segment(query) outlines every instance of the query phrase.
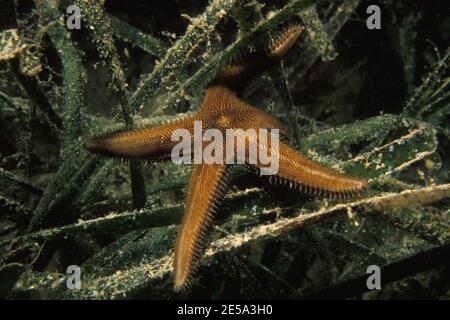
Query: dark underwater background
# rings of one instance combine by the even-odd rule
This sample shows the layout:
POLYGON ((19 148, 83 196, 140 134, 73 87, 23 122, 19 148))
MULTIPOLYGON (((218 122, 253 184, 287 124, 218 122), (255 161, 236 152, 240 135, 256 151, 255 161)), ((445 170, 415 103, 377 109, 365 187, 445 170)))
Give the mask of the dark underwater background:
POLYGON ((7 299, 450 299, 450 187, 449 183, 450 131, 449 55, 450 19, 447 1, 298 1, 217 0, 213 1, 75 1, 82 11, 81 29, 69 30, 66 26, 68 1, 0 0, 0 298, 7 299), (358 198, 329 200, 281 186, 273 186, 239 166, 232 167, 229 190, 209 230, 208 244, 191 288, 185 293, 172 292, 171 255, 176 234, 183 214, 185 192, 191 168, 166 162, 122 161, 88 154, 82 146, 84 140, 122 122, 155 124, 198 109, 207 84, 222 66, 243 59, 282 29, 297 22, 305 26, 305 32, 284 59, 248 84, 242 99, 279 119, 286 127, 292 145, 309 158, 352 175, 368 178, 370 187, 358 198), (369 290, 366 285, 368 265, 381 267, 381 290, 369 290), (381 8, 381 29, 367 29, 367 6, 376 4, 381 8), (81 273, 80 289, 68 289, 68 266, 78 266, 81 273), (321 218, 304 224, 299 217, 319 213, 321 218))

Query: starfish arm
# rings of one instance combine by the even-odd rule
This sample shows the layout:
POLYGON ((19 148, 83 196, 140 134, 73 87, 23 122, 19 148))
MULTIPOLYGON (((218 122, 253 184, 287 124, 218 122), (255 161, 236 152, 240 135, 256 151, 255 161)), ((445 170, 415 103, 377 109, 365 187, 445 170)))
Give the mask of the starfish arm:
POLYGON ((172 149, 179 141, 171 141, 172 132, 176 129, 186 129, 192 134, 194 126, 194 121, 197 120, 197 116, 190 117, 156 126, 130 131, 121 131, 109 132, 89 140, 85 143, 85 147, 88 151, 112 157, 146 159, 160 159, 169 158, 172 149))
POLYGON ((217 203, 221 200, 225 192, 227 175, 226 166, 217 164, 202 164, 194 166, 188 189, 184 218, 181 225, 176 242, 174 257, 174 286, 176 290, 181 290, 189 285, 190 278, 197 268, 197 262, 202 252, 203 247, 202 243, 206 228, 210 222, 215 212, 217 203))
POLYGON ((257 51, 250 54, 247 61, 239 64, 229 65, 220 71, 210 86, 221 85, 226 86, 239 94, 244 89, 246 84, 255 76, 262 72, 282 58, 298 39, 302 32, 303 28, 299 25, 295 25, 283 31, 265 47, 263 51, 257 51))
POLYGON ((273 182, 278 182, 287 184, 308 190, 326 194, 337 195, 350 196, 354 194, 358 194, 366 188, 367 183, 364 179, 347 176, 340 173, 332 169, 324 167, 317 163, 307 159, 291 147, 281 142, 279 148, 279 169, 275 179, 269 179, 273 182))

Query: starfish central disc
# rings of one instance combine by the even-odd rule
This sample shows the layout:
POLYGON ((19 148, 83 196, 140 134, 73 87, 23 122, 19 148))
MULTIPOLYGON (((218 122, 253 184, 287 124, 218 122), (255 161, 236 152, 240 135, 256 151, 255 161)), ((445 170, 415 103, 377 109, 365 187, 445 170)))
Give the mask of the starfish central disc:
MULTIPOLYGON (((146 159, 168 159, 177 142, 170 139, 175 129, 185 129, 193 136, 196 121, 202 121, 203 129, 214 128, 223 131, 228 128, 255 129, 282 129, 280 123, 269 115, 241 101, 237 96, 249 79, 265 69, 267 65, 275 63, 292 47, 302 32, 302 27, 296 25, 285 30, 262 51, 252 53, 247 62, 226 67, 216 77, 207 89, 199 112, 193 116, 156 126, 133 131, 121 131, 109 132, 88 141, 85 146, 89 151, 115 157, 146 159)), ((176 241, 174 256, 174 286, 177 291, 188 286, 195 271, 205 243, 204 238, 206 228, 211 221, 220 201, 227 189, 227 164, 195 164, 187 192, 185 212, 176 241)), ((270 153, 277 153, 279 161, 279 168, 272 182, 284 183, 308 191, 315 190, 328 195, 348 196, 360 193, 368 185, 365 180, 344 175, 334 170, 327 168, 307 159, 286 143, 279 143, 279 149, 275 150, 270 142, 264 141, 257 136, 256 141, 251 141, 270 153)), ((264 166, 259 162, 252 164, 258 170, 263 170, 264 166)))

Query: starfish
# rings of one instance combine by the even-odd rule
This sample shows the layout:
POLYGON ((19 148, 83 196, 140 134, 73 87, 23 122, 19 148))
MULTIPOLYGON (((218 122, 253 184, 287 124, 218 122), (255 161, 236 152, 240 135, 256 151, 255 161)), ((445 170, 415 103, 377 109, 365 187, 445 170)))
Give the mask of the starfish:
MULTIPOLYGON (((295 25, 284 30, 262 50, 251 53, 247 61, 225 67, 208 86, 200 109, 195 115, 157 126, 128 131, 123 130, 106 133, 88 140, 85 144, 87 150, 112 157, 146 159, 167 159, 177 142, 171 140, 172 131, 182 128, 193 134, 195 121, 202 121, 204 129, 215 128, 223 132, 228 128, 255 129, 279 129, 283 133, 281 124, 274 118, 258 109, 247 104, 237 97, 251 78, 272 64, 280 60, 298 39, 303 30, 301 26, 295 25)), ((194 164, 188 188, 184 215, 176 241, 174 253, 174 290, 182 290, 188 287, 196 270, 204 248, 203 238, 217 208, 227 189, 227 164, 204 164, 194 164)), ((305 158, 286 142, 281 142, 277 151, 273 150, 270 142, 263 142, 258 135, 255 141, 247 137, 247 149, 252 142, 272 152, 278 152, 279 164, 278 172, 270 181, 289 185, 305 191, 314 191, 328 195, 348 196, 359 194, 367 185, 366 180, 347 176, 305 158)), ((261 171, 263 165, 258 162, 251 166, 261 171)), ((227 150, 228 153, 236 150, 227 150)))

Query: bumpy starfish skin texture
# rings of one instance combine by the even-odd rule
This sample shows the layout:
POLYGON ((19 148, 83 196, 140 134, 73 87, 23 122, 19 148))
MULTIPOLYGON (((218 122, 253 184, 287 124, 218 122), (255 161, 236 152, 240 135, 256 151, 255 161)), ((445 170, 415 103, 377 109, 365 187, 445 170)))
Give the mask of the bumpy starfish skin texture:
MULTIPOLYGON (((203 130, 215 128, 224 132, 228 128, 241 129, 279 129, 283 132, 280 123, 269 115, 241 101, 236 94, 242 91, 249 79, 283 57, 300 35, 303 29, 298 25, 285 30, 261 52, 253 52, 247 62, 226 67, 219 73, 206 90, 203 102, 198 113, 190 117, 158 126, 138 130, 108 133, 87 141, 85 146, 89 151, 115 157, 146 159, 169 158, 172 149, 179 141, 170 141, 173 130, 183 128, 194 134, 194 121, 201 120, 203 130)), ((204 247, 203 239, 206 229, 212 218, 219 202, 225 194, 227 177, 227 164, 195 164, 188 188, 184 217, 176 241, 174 257, 174 288, 178 290, 185 289, 189 284, 196 269, 204 247)), ((347 196, 360 193, 367 185, 365 180, 343 175, 336 171, 324 167, 304 157, 286 143, 280 143, 278 151, 279 165, 278 173, 270 179, 271 182, 288 184, 304 190, 331 195, 347 196)), ((276 152, 271 146, 270 141, 262 141, 257 134, 255 142, 247 137, 247 143, 256 143, 261 147, 272 152, 276 152)), ((260 170, 262 166, 258 161, 254 166, 260 170)), ((236 151, 226 149, 225 153, 236 151)))

